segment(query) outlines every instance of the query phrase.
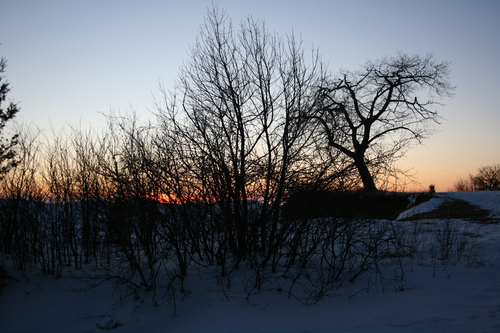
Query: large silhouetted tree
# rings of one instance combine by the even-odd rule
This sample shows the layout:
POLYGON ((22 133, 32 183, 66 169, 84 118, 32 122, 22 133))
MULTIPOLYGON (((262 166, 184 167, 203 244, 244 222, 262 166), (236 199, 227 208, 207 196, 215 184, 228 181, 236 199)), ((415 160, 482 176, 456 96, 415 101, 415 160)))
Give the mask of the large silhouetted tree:
POLYGON ((356 72, 342 71, 318 89, 317 107, 309 119, 314 119, 320 124, 330 147, 338 150, 349 157, 357 169, 365 190, 373 191, 377 190, 375 178, 380 167, 392 162, 403 154, 412 142, 420 143, 432 130, 430 125, 439 121, 439 114, 433 109, 438 103, 436 98, 451 96, 453 89, 448 80, 449 66, 448 62, 437 62, 432 55, 422 56, 397 53, 395 57, 387 57, 374 62, 369 61, 356 72))
MULTIPOLYGON (((1 106, 6 101, 7 95, 10 90, 9 83, 4 80, 4 76, 0 76, 0 178, 11 168, 15 165, 15 154, 14 147, 17 142, 17 135, 15 135, 10 138, 4 138, 2 134, 7 122, 13 118, 20 109, 16 103, 10 101, 5 109, 1 106)), ((0 58, 0 74, 4 72, 7 65, 5 58, 0 58)))
POLYGON ((250 18, 237 26, 222 12, 215 8, 209 12, 196 42, 190 50, 190 58, 180 73, 179 93, 182 97, 182 110, 161 112, 165 115, 170 115, 165 123, 173 127, 178 141, 183 147, 179 148, 195 179, 210 191, 210 197, 220 205, 227 234, 227 241, 230 248, 241 254, 245 254, 249 246, 273 248, 277 241, 277 223, 281 203, 290 187, 306 176, 309 167, 318 160, 309 156, 314 153, 313 123, 306 120, 301 114, 309 113, 314 104, 314 87, 318 86, 324 72, 316 52, 308 60, 299 41, 292 36, 282 38, 267 31, 264 23, 250 18), (251 204, 251 200, 260 200, 265 208, 256 215, 251 204), (267 230, 263 224, 273 221, 267 230))

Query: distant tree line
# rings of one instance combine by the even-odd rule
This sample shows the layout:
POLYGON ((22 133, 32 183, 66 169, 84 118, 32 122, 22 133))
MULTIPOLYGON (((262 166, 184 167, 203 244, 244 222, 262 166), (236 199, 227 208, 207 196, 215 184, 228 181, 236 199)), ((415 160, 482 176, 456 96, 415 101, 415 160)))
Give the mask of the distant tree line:
POLYGON ((461 178, 455 183, 454 188, 457 191, 479 191, 500 190, 500 164, 495 164, 491 165, 487 165, 481 166, 478 170, 476 174, 470 174, 468 178, 461 178))

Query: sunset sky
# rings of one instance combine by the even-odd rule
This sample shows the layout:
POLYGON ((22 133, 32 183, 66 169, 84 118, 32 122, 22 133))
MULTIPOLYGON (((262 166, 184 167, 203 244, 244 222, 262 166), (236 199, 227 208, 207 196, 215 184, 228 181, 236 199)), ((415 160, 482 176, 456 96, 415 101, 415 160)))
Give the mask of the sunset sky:
POLYGON ((500 163, 500 5, 500 1, 423 0, 295 1, 224 0, 146 1, 96 1, 0 0, 0 55, 9 61, 5 75, 13 91, 7 96, 20 104, 21 110, 17 120, 27 123, 33 123, 45 129, 81 124, 97 127, 104 123, 103 113, 135 110, 148 118, 153 107, 153 96, 160 97, 159 85, 162 81, 167 88, 173 88, 181 66, 188 58, 189 45, 193 45, 208 8, 217 3, 236 24, 247 16, 265 20, 269 30, 283 36, 292 33, 301 36, 305 48, 319 47, 322 58, 334 72, 341 68, 355 70, 367 60, 375 60, 398 51, 411 54, 434 53, 437 61, 451 61, 451 83, 457 87, 453 98, 441 101, 445 104, 437 108, 444 120, 432 137, 424 141, 424 145, 411 149, 399 164, 403 168, 413 170, 422 187, 411 187, 406 190, 427 189, 429 184, 435 184, 437 191, 448 191, 458 179, 476 171, 479 166, 500 163))

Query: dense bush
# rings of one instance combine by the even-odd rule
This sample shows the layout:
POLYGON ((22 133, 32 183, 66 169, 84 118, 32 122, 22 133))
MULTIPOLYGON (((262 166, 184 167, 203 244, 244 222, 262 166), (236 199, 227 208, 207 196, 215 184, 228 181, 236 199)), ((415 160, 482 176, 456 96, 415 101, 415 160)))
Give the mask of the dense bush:
POLYGON ((283 208, 283 214, 286 219, 297 217, 309 219, 323 217, 361 218, 376 219, 394 219, 410 205, 410 200, 413 205, 429 200, 433 195, 430 193, 420 193, 416 194, 408 193, 387 192, 341 191, 300 191, 290 196, 283 208))

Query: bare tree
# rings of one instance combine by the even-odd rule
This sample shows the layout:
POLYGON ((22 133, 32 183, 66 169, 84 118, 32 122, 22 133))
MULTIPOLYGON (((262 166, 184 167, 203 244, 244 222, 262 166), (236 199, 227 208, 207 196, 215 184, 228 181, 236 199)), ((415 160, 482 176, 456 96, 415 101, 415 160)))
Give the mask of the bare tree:
POLYGON ((182 69, 177 94, 181 96, 181 103, 172 102, 172 98, 166 98, 165 105, 159 107, 162 122, 177 139, 177 159, 186 164, 181 168, 191 175, 185 178, 204 186, 206 196, 217 203, 225 231, 224 244, 239 257, 245 257, 251 250, 266 249, 272 252, 277 246, 281 233, 278 223, 280 204, 297 180, 314 183, 313 171, 318 169, 312 156, 315 152, 314 129, 308 127, 317 125, 306 121, 302 114, 309 113, 314 104, 314 87, 318 85, 325 72, 317 54, 314 50, 308 63, 301 45, 293 36, 284 39, 269 33, 263 22, 250 19, 243 22, 236 28, 224 14, 214 8, 208 14, 197 41, 190 51, 190 59, 182 69), (256 200, 263 205, 255 205, 256 200))
POLYGON ((439 103, 434 98, 450 96, 454 88, 448 81, 449 67, 448 62, 437 62, 432 55, 422 56, 397 53, 394 57, 387 57, 377 61, 364 64, 360 70, 355 72, 341 71, 338 75, 324 83, 318 90, 318 105, 309 117, 319 123, 330 147, 338 150, 349 157, 357 169, 365 190, 372 191, 377 190, 376 182, 377 170, 384 170, 381 166, 389 164, 404 154, 413 142, 419 142, 432 132, 431 123, 439 123, 440 115, 432 108, 439 103))
POLYGON ((474 187, 469 176, 469 178, 460 177, 453 186, 453 189, 456 191, 473 191, 474 189, 474 187))
POLYGON ((488 190, 500 190, 500 164, 496 164, 492 165, 488 165, 482 166, 478 169, 477 175, 470 175, 470 182, 475 190, 481 191, 488 190))

